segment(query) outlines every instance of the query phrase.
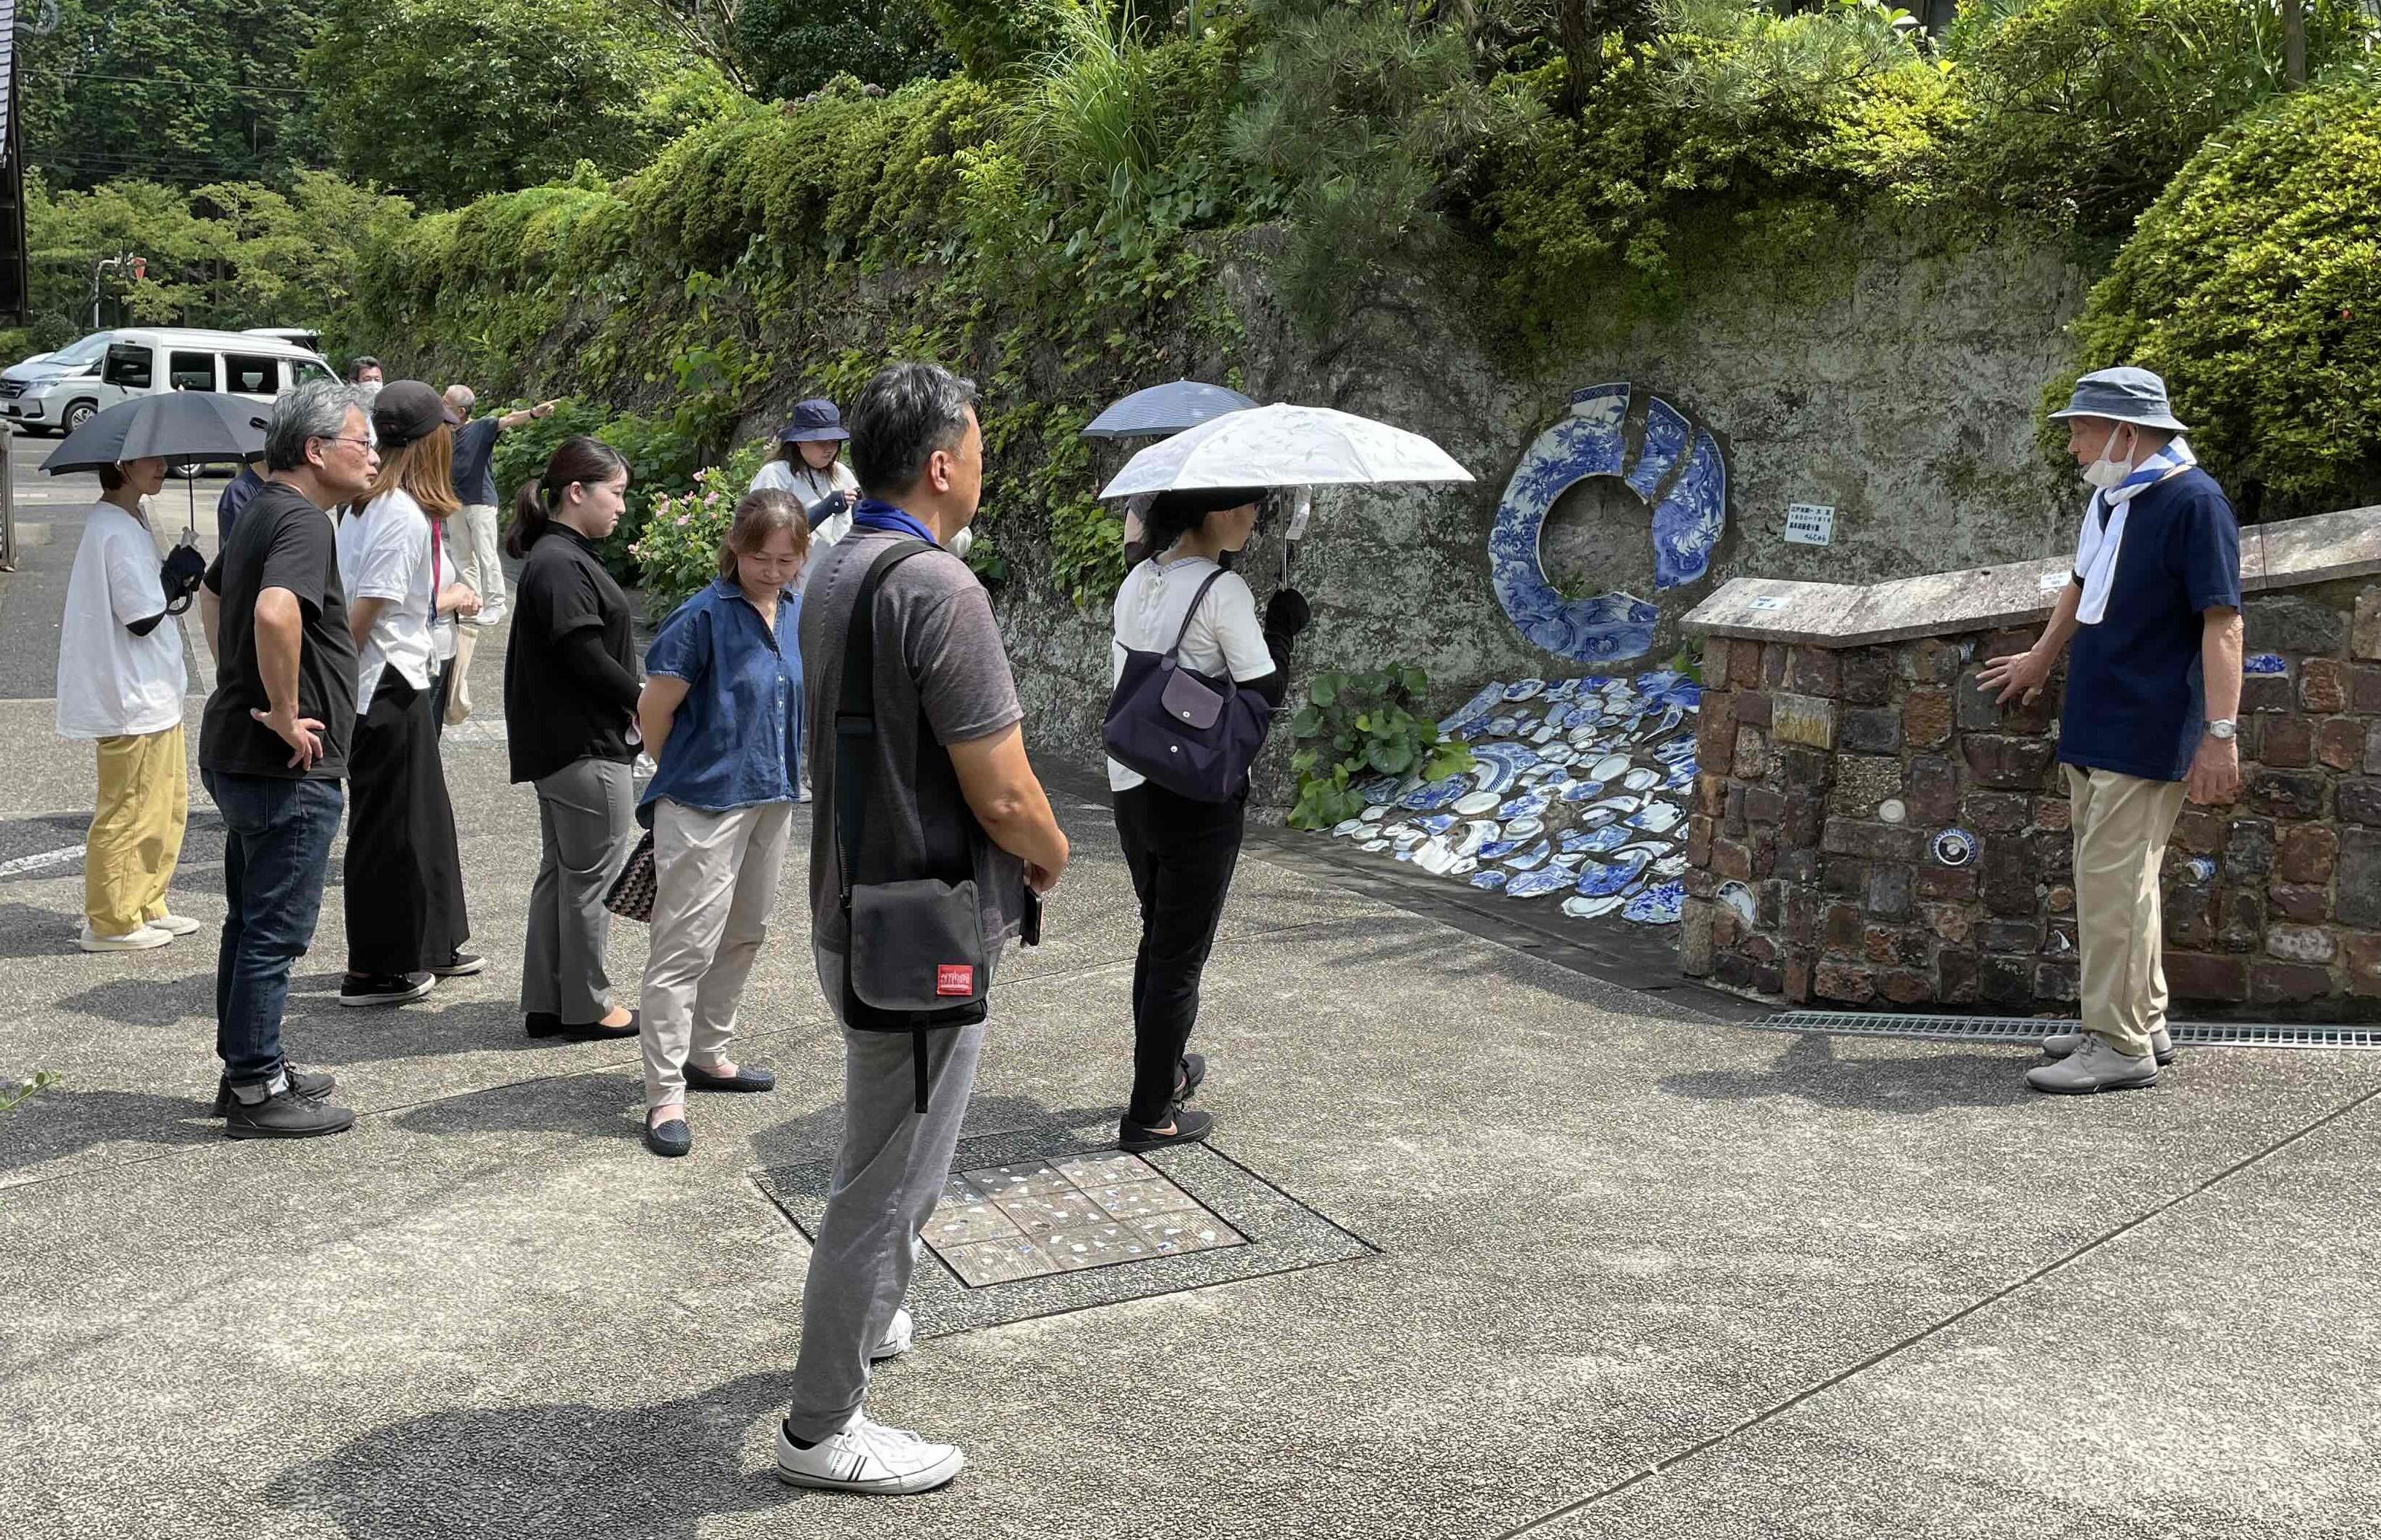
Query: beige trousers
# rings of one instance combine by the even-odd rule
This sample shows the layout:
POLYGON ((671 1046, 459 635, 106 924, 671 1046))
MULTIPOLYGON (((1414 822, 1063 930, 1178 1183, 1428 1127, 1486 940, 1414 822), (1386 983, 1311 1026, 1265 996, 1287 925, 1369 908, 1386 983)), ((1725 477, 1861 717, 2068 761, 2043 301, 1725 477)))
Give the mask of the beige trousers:
POLYGON ((2151 1032, 2166 1024, 2168 992, 2162 962, 2161 867, 2184 797, 2184 785, 2067 765, 2074 848, 2074 875, 2082 973, 2082 1026, 2130 1057, 2149 1054, 2151 1032))
POLYGON ((778 801, 712 814, 662 797, 653 806, 655 882, 649 958, 641 993, 641 1034, 649 1108, 683 1102, 688 1061, 711 1068, 727 1058, 742 990, 766 934, 789 838, 793 805, 778 801))
POLYGON ((86 840, 84 916, 93 934, 104 937, 127 935, 168 914, 165 897, 181 849, 188 816, 188 780, 184 725, 178 723, 159 733, 97 739, 97 803, 86 840))

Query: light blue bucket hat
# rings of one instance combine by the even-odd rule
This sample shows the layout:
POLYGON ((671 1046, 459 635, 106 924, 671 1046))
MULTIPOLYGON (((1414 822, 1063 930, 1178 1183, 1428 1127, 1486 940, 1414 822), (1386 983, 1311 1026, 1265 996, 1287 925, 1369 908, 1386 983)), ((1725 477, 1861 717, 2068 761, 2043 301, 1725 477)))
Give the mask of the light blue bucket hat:
POLYGON ((2186 426, 2172 415, 2166 384, 2155 372, 2134 367, 2116 367, 2083 375, 2076 383, 2068 407, 2049 414, 2053 419, 2084 417, 2103 418, 2180 433, 2188 432, 2186 426))

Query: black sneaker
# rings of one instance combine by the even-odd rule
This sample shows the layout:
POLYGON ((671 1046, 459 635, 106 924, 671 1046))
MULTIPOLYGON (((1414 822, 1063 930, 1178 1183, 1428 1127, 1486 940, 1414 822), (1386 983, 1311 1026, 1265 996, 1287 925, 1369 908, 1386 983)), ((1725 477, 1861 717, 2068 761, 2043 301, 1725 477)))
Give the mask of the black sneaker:
POLYGON ((431 971, 436 977, 446 978, 477 975, 484 969, 487 961, 482 955, 458 951, 448 962, 433 966, 431 971))
POLYGON ((231 1139, 303 1138, 336 1134, 349 1130, 356 1120, 353 1110, 326 1102, 309 1099, 289 1087, 251 1104, 235 1095, 225 1120, 225 1134, 231 1139))
POLYGON ((1178 1102, 1188 1101, 1193 1097, 1205 1078, 1208 1064, 1202 1054, 1187 1053, 1180 1059, 1180 1068, 1174 1099, 1178 1102))
POLYGON ((616 1026, 600 1024, 565 1024, 557 1014, 538 1013, 525 1014, 525 1033, 531 1037, 554 1037, 572 1041, 588 1041, 638 1037, 641 1032, 641 1013, 632 1008, 628 1023, 616 1026))
MULTIPOLYGON (((335 1077, 327 1073, 305 1072, 294 1064, 285 1062, 284 1072, 287 1078, 290 1089, 304 1099, 315 1102, 325 1101, 336 1088, 335 1077)), ((219 1077, 218 1088, 211 1114, 213 1118, 223 1119, 227 1116, 235 1098, 227 1077, 219 1077)))
POLYGON ((348 975, 342 984, 339 1002, 342 1006, 356 1007, 399 1005, 422 999, 430 993, 437 976, 431 972, 415 972, 409 974, 372 976, 348 975))
POLYGON ((1177 1101, 1171 1109, 1172 1132, 1159 1132, 1133 1122, 1129 1116, 1119 1122, 1119 1147, 1128 1152, 1137 1152, 1177 1145, 1203 1142, 1212 1131, 1214 1118, 1206 1112, 1187 1108, 1177 1101))

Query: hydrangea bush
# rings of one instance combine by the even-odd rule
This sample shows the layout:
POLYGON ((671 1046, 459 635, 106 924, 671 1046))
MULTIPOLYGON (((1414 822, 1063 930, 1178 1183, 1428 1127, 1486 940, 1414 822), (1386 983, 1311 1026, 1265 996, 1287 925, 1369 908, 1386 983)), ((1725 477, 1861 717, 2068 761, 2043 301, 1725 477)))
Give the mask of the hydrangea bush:
POLYGON ((723 466, 698 470, 692 490, 678 494, 654 493, 642 531, 629 547, 640 572, 650 614, 659 620, 717 576, 718 550, 729 528, 743 483, 723 466))

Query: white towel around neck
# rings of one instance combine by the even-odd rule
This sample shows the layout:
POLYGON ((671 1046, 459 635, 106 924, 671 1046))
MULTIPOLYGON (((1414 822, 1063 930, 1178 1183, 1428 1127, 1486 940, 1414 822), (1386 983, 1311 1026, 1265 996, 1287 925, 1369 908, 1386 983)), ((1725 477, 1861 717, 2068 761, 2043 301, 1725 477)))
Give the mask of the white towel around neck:
POLYGON ((2115 488, 2094 491, 2084 515, 2073 569, 2084 590, 2076 616, 2082 624, 2097 624, 2103 620, 2113 584, 2126 526, 2128 503, 2143 491, 2195 465, 2195 455, 2185 440, 2177 437, 2146 459, 2115 488))

